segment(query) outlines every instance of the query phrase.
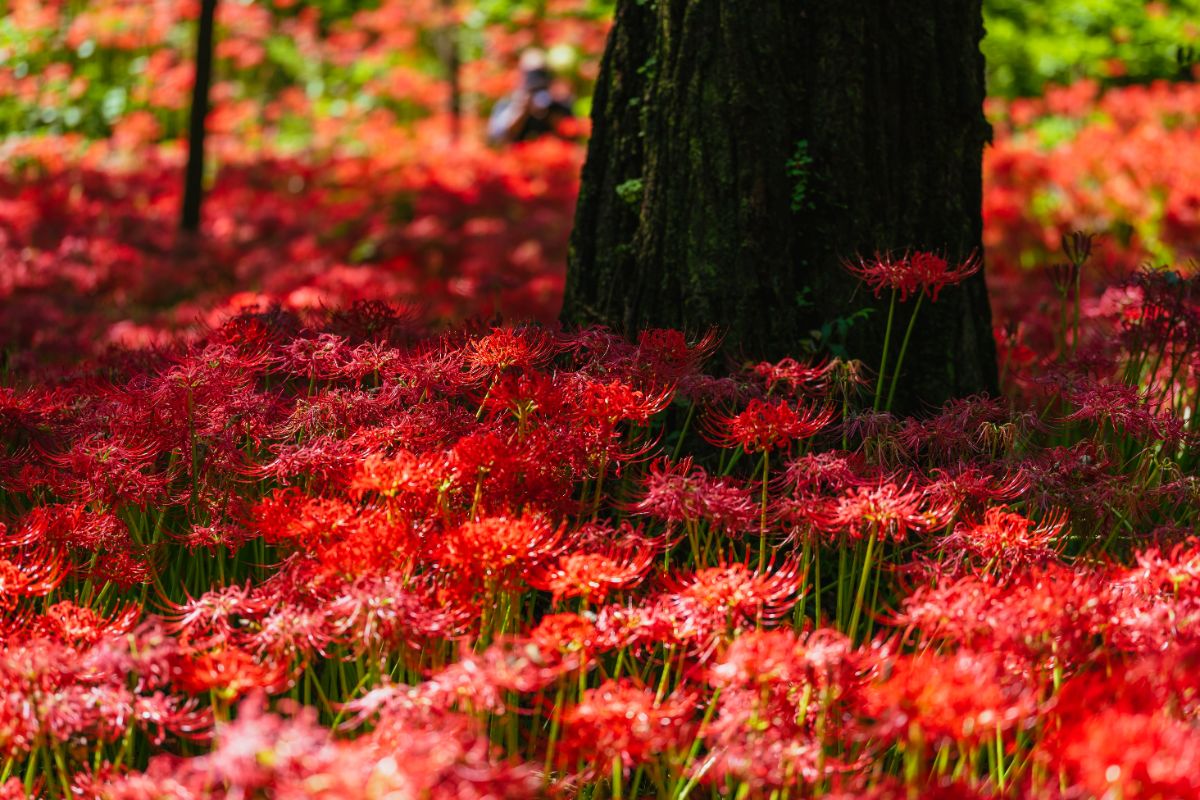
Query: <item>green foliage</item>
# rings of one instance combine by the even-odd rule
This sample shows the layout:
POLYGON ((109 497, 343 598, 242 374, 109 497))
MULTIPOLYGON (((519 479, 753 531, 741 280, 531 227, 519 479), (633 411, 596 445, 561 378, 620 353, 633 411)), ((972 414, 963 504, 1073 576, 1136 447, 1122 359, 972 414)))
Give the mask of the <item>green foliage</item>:
MULTIPOLYGON (((871 307, 865 307, 849 314, 827 321, 817 330, 810 331, 810 338, 801 344, 810 353, 826 352, 838 358, 849 359, 850 355, 846 346, 846 340, 851 329, 857 324, 867 319, 876 310, 871 307)), ((812 308, 815 304, 812 295, 812 287, 805 286, 796 294, 795 301, 800 308, 812 308)))
POLYGON ((625 203, 631 206, 635 206, 640 203, 644 192, 644 181, 640 178, 633 178, 623 182, 617 186, 615 190, 619 198, 625 203))
MULTIPOLYGON (((110 18, 118 0, 75 0, 48 4, 54 11, 43 16, 5 14, 7 4, 0 0, 0 77, 22 82, 18 90, 0 92, 0 138, 10 135, 76 133, 92 139, 109 137, 120 120, 139 112, 156 123, 160 138, 173 139, 186 133, 188 98, 185 91, 164 102, 161 83, 177 65, 191 63, 195 34, 194 20, 175 8, 163 16, 169 27, 141 37, 109 40, 104 36, 140 21, 120 23, 110 18), (79 39, 76 30, 89 31, 90 38, 79 39)), ((311 135, 313 118, 348 117, 359 119, 377 109, 403 123, 427 116, 431 109, 430 93, 404 89, 416 74, 438 81, 445 75, 446 32, 438 16, 401 18, 394 25, 412 36, 410 46, 391 47, 375 29, 364 30, 364 44, 353 60, 329 59, 290 34, 299 15, 312 15, 314 32, 319 38, 354 31, 361 25, 355 15, 381 7, 383 0, 309 0, 294 4, 222 0, 223 13, 218 26, 215 80, 226 98, 267 103, 289 89, 301 89, 311 105, 311 112, 273 120, 278 145, 300 147, 311 135)), ((614 0, 580 0, 563 9, 542 0, 446 0, 461 15, 452 35, 460 61, 468 70, 480 63, 493 72, 509 70, 508 55, 497 57, 496 41, 511 43, 525 38, 532 26, 553 29, 564 20, 600 25, 613 14, 614 0)), ((551 35, 544 43, 552 70, 574 91, 581 116, 589 112, 595 42, 551 35)), ((494 97, 485 90, 468 98, 468 107, 486 113, 494 97)), ((405 0, 390 0, 391 6, 402 7, 405 0)))
POLYGON ((814 161, 809 154, 807 140, 801 140, 797 142, 795 153, 786 165, 787 173, 793 180, 793 189, 791 205, 793 212, 797 212, 812 205, 808 195, 811 174, 810 169, 814 161))
POLYGON ((1188 56, 1200 42, 1200 0, 1173 0, 1169 2, 1145 2, 1141 0, 983 0, 987 34, 982 45, 987 61, 989 95, 1010 97, 1040 95, 1047 83, 1066 84, 1081 78, 1093 78, 1105 83, 1143 82, 1159 78, 1172 79, 1188 76, 1191 65, 1188 56))

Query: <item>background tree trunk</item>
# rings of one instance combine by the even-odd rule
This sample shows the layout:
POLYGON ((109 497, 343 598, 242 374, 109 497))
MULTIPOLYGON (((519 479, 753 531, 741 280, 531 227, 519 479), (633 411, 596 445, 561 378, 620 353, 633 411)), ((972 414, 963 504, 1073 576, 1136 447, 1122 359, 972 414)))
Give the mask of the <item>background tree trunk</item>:
MULTIPOLYGON (((981 150, 990 133, 984 114, 981 0, 619 0, 594 100, 593 128, 572 241, 564 316, 569 322, 604 322, 629 332, 645 326, 671 326, 696 331, 716 322, 727 331, 727 349, 735 356, 774 358, 798 351, 800 341, 824 323, 877 302, 841 269, 840 260, 881 250, 928 249, 958 260, 981 248, 981 150), (800 147, 810 160, 798 180, 787 168, 800 147)), ((996 387, 995 356, 985 284, 980 274, 962 286, 944 290, 937 304, 924 303, 907 357, 898 405, 906 409, 996 387)), ((878 365, 884 314, 851 327, 849 354, 878 365)))
POLYGON ((450 121, 450 130, 453 141, 458 142, 461 136, 462 102, 461 75, 461 59, 459 47, 459 32, 454 0, 441 0, 442 21, 437 35, 439 55, 445 71, 448 87, 447 111, 450 121))
POLYGON ((189 124, 189 149, 185 175, 184 197, 181 214, 181 228, 186 232, 194 233, 199 230, 203 195, 204 157, 206 122, 208 111, 212 70, 215 15, 217 0, 202 0, 200 17, 198 21, 194 79, 189 124))

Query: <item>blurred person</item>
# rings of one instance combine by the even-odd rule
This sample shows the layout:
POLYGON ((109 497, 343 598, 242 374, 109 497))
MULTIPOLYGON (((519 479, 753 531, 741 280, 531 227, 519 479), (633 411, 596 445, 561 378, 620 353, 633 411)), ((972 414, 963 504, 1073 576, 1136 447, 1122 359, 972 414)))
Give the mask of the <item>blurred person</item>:
POLYGON ((573 119, 572 105, 573 99, 569 94, 556 90, 545 55, 541 50, 531 49, 522 54, 519 64, 521 83, 514 92, 498 102, 494 108, 488 123, 488 139, 491 144, 500 145, 533 139, 545 134, 555 132, 561 122, 573 119))

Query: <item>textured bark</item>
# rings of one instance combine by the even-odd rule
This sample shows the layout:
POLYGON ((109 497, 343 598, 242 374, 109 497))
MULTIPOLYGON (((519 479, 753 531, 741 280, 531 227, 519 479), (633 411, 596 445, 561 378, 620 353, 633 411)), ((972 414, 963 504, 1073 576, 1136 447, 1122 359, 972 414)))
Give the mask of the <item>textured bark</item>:
MULTIPOLYGON (((727 347, 734 356, 773 358, 798 351, 798 342, 823 323, 876 302, 840 268, 841 259, 882 250, 928 249, 957 259, 981 249, 981 158, 989 130, 983 116, 982 13, 978 0, 620 0, 594 100, 593 129, 572 240, 564 315, 571 322, 603 322, 629 332, 652 325, 698 330, 716 322, 726 331, 727 347), (802 140, 811 160, 801 209, 792 210, 795 180, 786 168, 802 140), (806 291, 810 306, 796 301, 806 291)), ((923 305, 906 362, 898 405, 908 409, 965 394, 995 390, 995 358, 985 284, 981 275, 923 305)), ((873 365, 879 363, 884 313, 852 327, 849 352, 873 365)))

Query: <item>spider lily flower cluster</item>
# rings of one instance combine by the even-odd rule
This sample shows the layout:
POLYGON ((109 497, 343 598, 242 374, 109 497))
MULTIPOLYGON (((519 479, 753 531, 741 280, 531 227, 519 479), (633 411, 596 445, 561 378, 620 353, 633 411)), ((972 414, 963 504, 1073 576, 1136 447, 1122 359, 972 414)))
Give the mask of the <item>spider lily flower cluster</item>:
POLYGON ((841 402, 838 363, 761 363, 715 378, 706 366, 718 340, 659 329, 631 341, 601 329, 501 328, 473 333, 417 335, 398 310, 375 303, 323 314, 251 309, 198 338, 47 373, 18 369, 0 390, 0 782, 6 796, 126 798, 240 796, 597 797, 1190 797, 1200 789, 1192 767, 1200 745, 1195 702, 1200 640, 1200 541, 1195 540, 1195 401, 1190 282, 1136 275, 1112 314, 1084 313, 1072 356, 1057 337, 1015 378, 1015 401, 973 397, 908 420, 841 402))
MULTIPOLYGON (((843 798, 1185 798, 1200 795, 1200 553, 1196 467, 1200 311, 1194 276, 1137 264, 1188 262, 1200 240, 1198 86, 1126 87, 1100 97, 1087 83, 993 108, 997 142, 985 154, 985 237, 1007 399, 967 398, 916 419, 889 414, 907 348, 889 341, 871 409, 849 399, 863 375, 856 363, 783 360, 729 374, 707 365, 717 341, 656 329, 629 341, 604 330, 442 329, 476 315, 554 319, 581 156, 579 143, 545 140, 501 152, 445 144, 442 77, 408 67, 435 0, 390 0, 330 25, 292 3, 222 3, 222 53, 243 77, 216 88, 211 143, 223 166, 209 194, 207 234, 188 255, 172 247, 179 169, 162 125, 179 128, 190 56, 176 45, 192 4, 17 2, 7 24, 47 67, 6 75, 14 118, 109 106, 103 83, 69 76, 84 46, 138 77, 110 141, 48 135, 7 144, 0 196, 0 797, 157 798, 814 797, 843 798), (381 100, 369 114, 327 116, 339 104, 291 90, 259 94, 293 51, 271 39, 278 23, 307 59, 381 100), (314 151, 284 158, 262 146, 275 129, 311 122, 314 151), (349 76, 348 50, 372 54, 381 71, 349 76), (1064 236, 1079 219, 1132 237, 1064 236), (1040 145, 1046 115, 1073 133, 1040 145), (1023 263, 1060 264, 1032 274, 1023 263)), ((910 305, 906 340, 920 309, 979 266, 914 250, 849 263, 870 291, 910 305)), ((606 27, 576 0, 549 0, 533 23, 542 42, 574 42, 594 64, 606 27)), ((503 58, 463 70, 469 92, 498 98, 503 58)), ((515 54, 528 32, 486 28, 488 53, 515 54)))

